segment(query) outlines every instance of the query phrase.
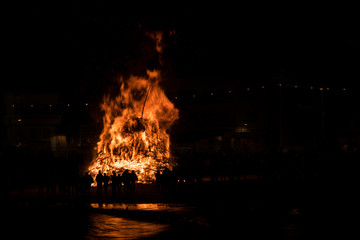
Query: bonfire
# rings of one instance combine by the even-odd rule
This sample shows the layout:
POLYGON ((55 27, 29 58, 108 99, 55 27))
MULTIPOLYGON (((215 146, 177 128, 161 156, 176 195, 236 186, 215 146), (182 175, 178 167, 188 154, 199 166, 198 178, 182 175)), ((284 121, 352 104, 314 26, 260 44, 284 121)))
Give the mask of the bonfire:
POLYGON ((145 183, 152 182, 155 178, 155 174, 157 170, 163 171, 166 167, 171 170, 175 165, 175 163, 171 156, 170 147, 170 138, 167 131, 178 117, 178 111, 167 97, 159 85, 160 75, 159 71, 155 70, 153 71, 148 71, 146 77, 142 77, 132 76, 128 79, 120 78, 121 83, 118 95, 114 97, 109 94, 104 97, 101 109, 104 113, 103 120, 103 129, 97 144, 97 154, 88 169, 91 175, 95 177, 99 170, 103 173, 110 175, 115 171, 116 174, 121 173, 125 170, 134 170, 138 176, 139 181, 145 183))

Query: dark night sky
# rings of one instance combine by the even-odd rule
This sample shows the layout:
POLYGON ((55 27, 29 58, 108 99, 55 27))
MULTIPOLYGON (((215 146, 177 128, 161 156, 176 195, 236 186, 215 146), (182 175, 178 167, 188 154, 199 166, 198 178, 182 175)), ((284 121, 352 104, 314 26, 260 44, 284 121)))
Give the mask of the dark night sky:
POLYGON ((147 67, 156 67, 158 63, 151 40, 144 33, 153 30, 176 31, 176 36, 165 43, 162 69, 169 78, 164 85, 169 89, 173 86, 191 88, 192 86, 210 84, 211 86, 230 85, 238 86, 259 82, 263 83, 282 75, 291 80, 299 83, 324 84, 329 86, 354 87, 358 86, 360 61, 359 57, 358 17, 352 6, 343 7, 337 6, 252 6, 211 3, 197 7, 182 1, 177 4, 168 5, 135 3, 131 6, 125 6, 121 3, 115 4, 75 4, 71 5, 43 4, 12 5, 5 7, 3 45, 6 61, 5 89, 79 91, 86 94, 91 94, 107 88, 112 80, 121 74, 140 73, 147 67))

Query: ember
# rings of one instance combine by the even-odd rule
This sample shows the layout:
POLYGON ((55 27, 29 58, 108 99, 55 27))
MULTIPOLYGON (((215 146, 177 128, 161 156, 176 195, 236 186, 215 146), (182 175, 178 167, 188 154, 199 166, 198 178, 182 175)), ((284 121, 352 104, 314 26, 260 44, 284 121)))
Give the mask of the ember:
POLYGON ((109 95, 105 96, 101 108, 104 112, 103 123, 104 127, 97 145, 97 157, 94 159, 89 168, 90 174, 94 177, 100 169, 104 173, 121 173, 126 169, 135 171, 140 182, 150 182, 154 180, 156 171, 167 168, 172 169, 175 164, 171 158, 170 147, 170 139, 167 131, 169 128, 178 117, 178 111, 166 96, 164 92, 159 85, 159 81, 160 75, 158 71, 147 71, 148 76, 144 78, 132 76, 126 80, 121 78, 120 94, 113 98, 109 95))

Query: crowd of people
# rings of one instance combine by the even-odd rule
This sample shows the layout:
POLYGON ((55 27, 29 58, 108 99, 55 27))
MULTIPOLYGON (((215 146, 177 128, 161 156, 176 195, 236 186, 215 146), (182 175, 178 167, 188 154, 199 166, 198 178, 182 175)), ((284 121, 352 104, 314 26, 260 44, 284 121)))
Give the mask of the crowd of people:
POLYGON ((110 185, 112 196, 120 196, 122 192, 125 193, 131 193, 135 191, 135 183, 139 180, 134 170, 130 171, 125 169, 122 174, 113 171, 111 175, 99 171, 97 175, 94 177, 88 172, 76 177, 72 176, 71 178, 69 175, 67 181, 62 180, 54 176, 52 177, 43 178, 38 181, 38 192, 39 196, 54 196, 58 195, 63 196, 70 195, 75 196, 91 196, 91 189, 93 185, 96 185, 97 192, 97 196, 106 196, 111 194, 108 191, 110 185))
MULTIPOLYGON (((138 180, 137 175, 133 169, 131 172, 129 170, 125 170, 122 174, 118 173, 117 175, 115 171, 113 171, 111 176, 106 173, 102 173, 99 169, 97 176, 96 174, 95 180, 97 191, 98 196, 104 195, 108 195, 108 189, 110 184, 111 190, 113 196, 120 195, 122 191, 127 193, 135 191, 135 184, 138 180)), ((82 177, 80 183, 80 189, 86 194, 90 194, 91 185, 94 183, 94 179, 89 173, 85 173, 82 177)))

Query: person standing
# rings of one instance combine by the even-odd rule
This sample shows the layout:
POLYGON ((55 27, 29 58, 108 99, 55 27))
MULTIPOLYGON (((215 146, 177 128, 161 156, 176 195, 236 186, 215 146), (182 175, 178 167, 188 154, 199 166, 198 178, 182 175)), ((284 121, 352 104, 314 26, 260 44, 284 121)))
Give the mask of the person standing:
POLYGON ((120 174, 121 173, 118 173, 117 178, 117 185, 119 197, 121 195, 122 185, 123 182, 122 177, 120 174))
POLYGON ((137 180, 138 182, 138 178, 134 170, 132 170, 132 173, 131 171, 129 178, 130 176, 130 191, 133 192, 135 191, 135 184, 137 180))
POLYGON ((83 178, 83 190, 85 194, 85 195, 90 196, 91 192, 91 184, 94 182, 92 177, 90 176, 88 172, 87 171, 83 178))
POLYGON ((98 196, 101 196, 102 192, 102 188, 104 177, 101 172, 101 171, 100 169, 96 177, 97 189, 98 196))
POLYGON ((110 178, 106 173, 104 173, 103 178, 104 187, 104 191, 105 195, 107 195, 108 185, 110 178))
POLYGON ((113 173, 111 177, 111 183, 112 195, 115 199, 116 194, 116 190, 118 186, 118 179, 116 175, 116 172, 115 171, 111 172, 113 173))
POLYGON ((130 190, 130 175, 129 170, 125 170, 122 175, 122 181, 124 184, 124 192, 129 192, 130 190))

